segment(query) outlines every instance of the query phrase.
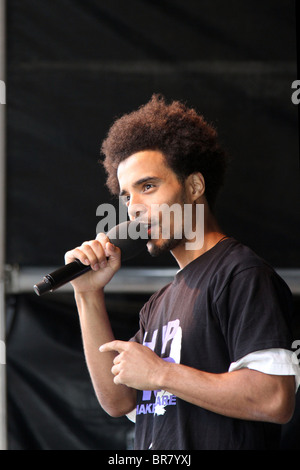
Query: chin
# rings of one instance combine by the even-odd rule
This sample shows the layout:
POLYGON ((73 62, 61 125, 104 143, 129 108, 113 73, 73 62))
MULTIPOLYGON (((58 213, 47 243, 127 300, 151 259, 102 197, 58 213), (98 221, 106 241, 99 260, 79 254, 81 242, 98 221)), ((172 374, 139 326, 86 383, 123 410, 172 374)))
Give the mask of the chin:
POLYGON ((152 257, 156 257, 167 252, 171 251, 181 244, 182 240, 171 238, 173 239, 163 240, 159 240, 155 241, 149 240, 147 243, 147 248, 149 253, 152 257))

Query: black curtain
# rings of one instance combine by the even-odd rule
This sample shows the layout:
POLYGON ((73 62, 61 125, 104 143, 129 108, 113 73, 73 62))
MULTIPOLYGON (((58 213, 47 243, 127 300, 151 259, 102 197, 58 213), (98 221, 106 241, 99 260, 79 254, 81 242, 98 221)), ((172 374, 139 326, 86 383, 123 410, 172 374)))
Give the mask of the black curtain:
MULTIPOLYGON (((57 294, 40 298, 33 293, 17 296, 8 296, 7 331, 8 425, 9 448, 16 450, 80 450, 131 449, 134 424, 126 418, 111 418, 101 408, 96 398, 84 358, 78 316, 72 294, 57 294)), ((146 298, 137 296, 107 296, 107 306, 115 336, 125 341, 135 334, 138 326, 138 311, 146 298)))
MULTIPOLYGON (((99 163, 101 143, 115 117, 131 111, 147 101, 153 93, 163 93, 168 100, 179 99, 194 107, 218 128, 221 140, 232 157, 231 168, 217 208, 219 220, 225 231, 246 243, 277 267, 299 267, 299 237, 296 231, 299 205, 298 110, 291 100, 291 84, 297 77, 295 0, 231 0, 227 1, 131 0, 126 4, 121 0, 107 2, 99 0, 10 0, 7 4, 7 41, 8 45, 7 82, 8 155, 7 168, 7 263, 27 266, 61 265, 65 251, 95 236, 97 223, 96 210, 101 203, 115 203, 105 185, 104 171, 99 163)), ((172 256, 154 260, 146 255, 127 263, 133 266, 174 265, 172 256)))

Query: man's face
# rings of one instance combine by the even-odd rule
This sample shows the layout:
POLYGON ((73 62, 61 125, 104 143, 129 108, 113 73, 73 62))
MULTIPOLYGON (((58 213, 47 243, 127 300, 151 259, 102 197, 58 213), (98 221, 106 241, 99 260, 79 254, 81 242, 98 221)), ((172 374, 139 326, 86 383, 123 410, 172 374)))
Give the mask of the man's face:
POLYGON ((148 225, 148 234, 150 239, 147 244, 148 251, 152 256, 156 256, 163 252, 172 250, 178 246, 184 243, 182 236, 183 228, 183 204, 188 202, 185 193, 185 189, 180 183, 176 175, 168 166, 162 153, 158 151, 146 150, 132 155, 122 162, 120 164, 118 168, 118 177, 120 188, 120 196, 128 208, 129 216, 131 220, 138 216, 141 222, 148 225), (174 212, 170 212, 170 217, 166 219, 162 216, 162 212, 157 210, 157 205, 166 204, 170 206, 174 204, 180 204, 182 208, 182 217, 174 216, 174 212), (169 235, 167 239, 163 237, 164 234, 163 225, 168 222, 168 229, 169 235), (151 238, 151 231, 153 237, 155 231, 155 239, 151 238))

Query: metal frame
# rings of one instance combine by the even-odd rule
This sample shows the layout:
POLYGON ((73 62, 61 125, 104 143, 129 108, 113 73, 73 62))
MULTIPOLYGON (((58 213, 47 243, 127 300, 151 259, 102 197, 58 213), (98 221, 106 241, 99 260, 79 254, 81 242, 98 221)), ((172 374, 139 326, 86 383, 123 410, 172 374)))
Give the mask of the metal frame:
MULTIPOLYGON (((121 268, 112 279, 105 289, 108 293, 149 293, 153 293, 173 280, 174 276, 178 270, 177 268, 121 268)), ((6 293, 11 294, 34 293, 33 285, 42 280, 45 275, 57 269, 57 267, 28 267, 6 266, 6 293)), ((275 270, 286 282, 294 295, 300 295, 300 269, 278 269, 275 270)), ((57 292, 72 292, 72 286, 68 284, 59 289, 57 292)))
MULTIPOLYGON (((6 108, 5 104, 0 104, 0 338, 1 344, 0 379, 0 450, 6 450, 7 446, 7 442, 6 389, 5 344, 5 319, 6 315, 5 300, 5 251, 6 203, 6 108)), ((0 0, 0 78, 5 84, 6 73, 6 0, 0 0)))

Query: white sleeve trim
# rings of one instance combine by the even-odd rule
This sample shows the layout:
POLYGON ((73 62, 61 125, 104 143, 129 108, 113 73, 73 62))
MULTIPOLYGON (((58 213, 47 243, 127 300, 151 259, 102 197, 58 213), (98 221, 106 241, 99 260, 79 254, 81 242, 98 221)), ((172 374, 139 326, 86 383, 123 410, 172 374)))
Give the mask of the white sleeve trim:
POLYGON ((231 363, 228 372, 231 372, 243 368, 247 368, 268 374, 275 375, 294 375, 296 384, 296 392, 300 384, 300 371, 299 362, 297 356, 294 352, 285 349, 277 348, 270 349, 252 352, 235 362, 231 363))
POLYGON ((136 422, 136 408, 127 414, 126 415, 127 418, 134 423, 136 422))

